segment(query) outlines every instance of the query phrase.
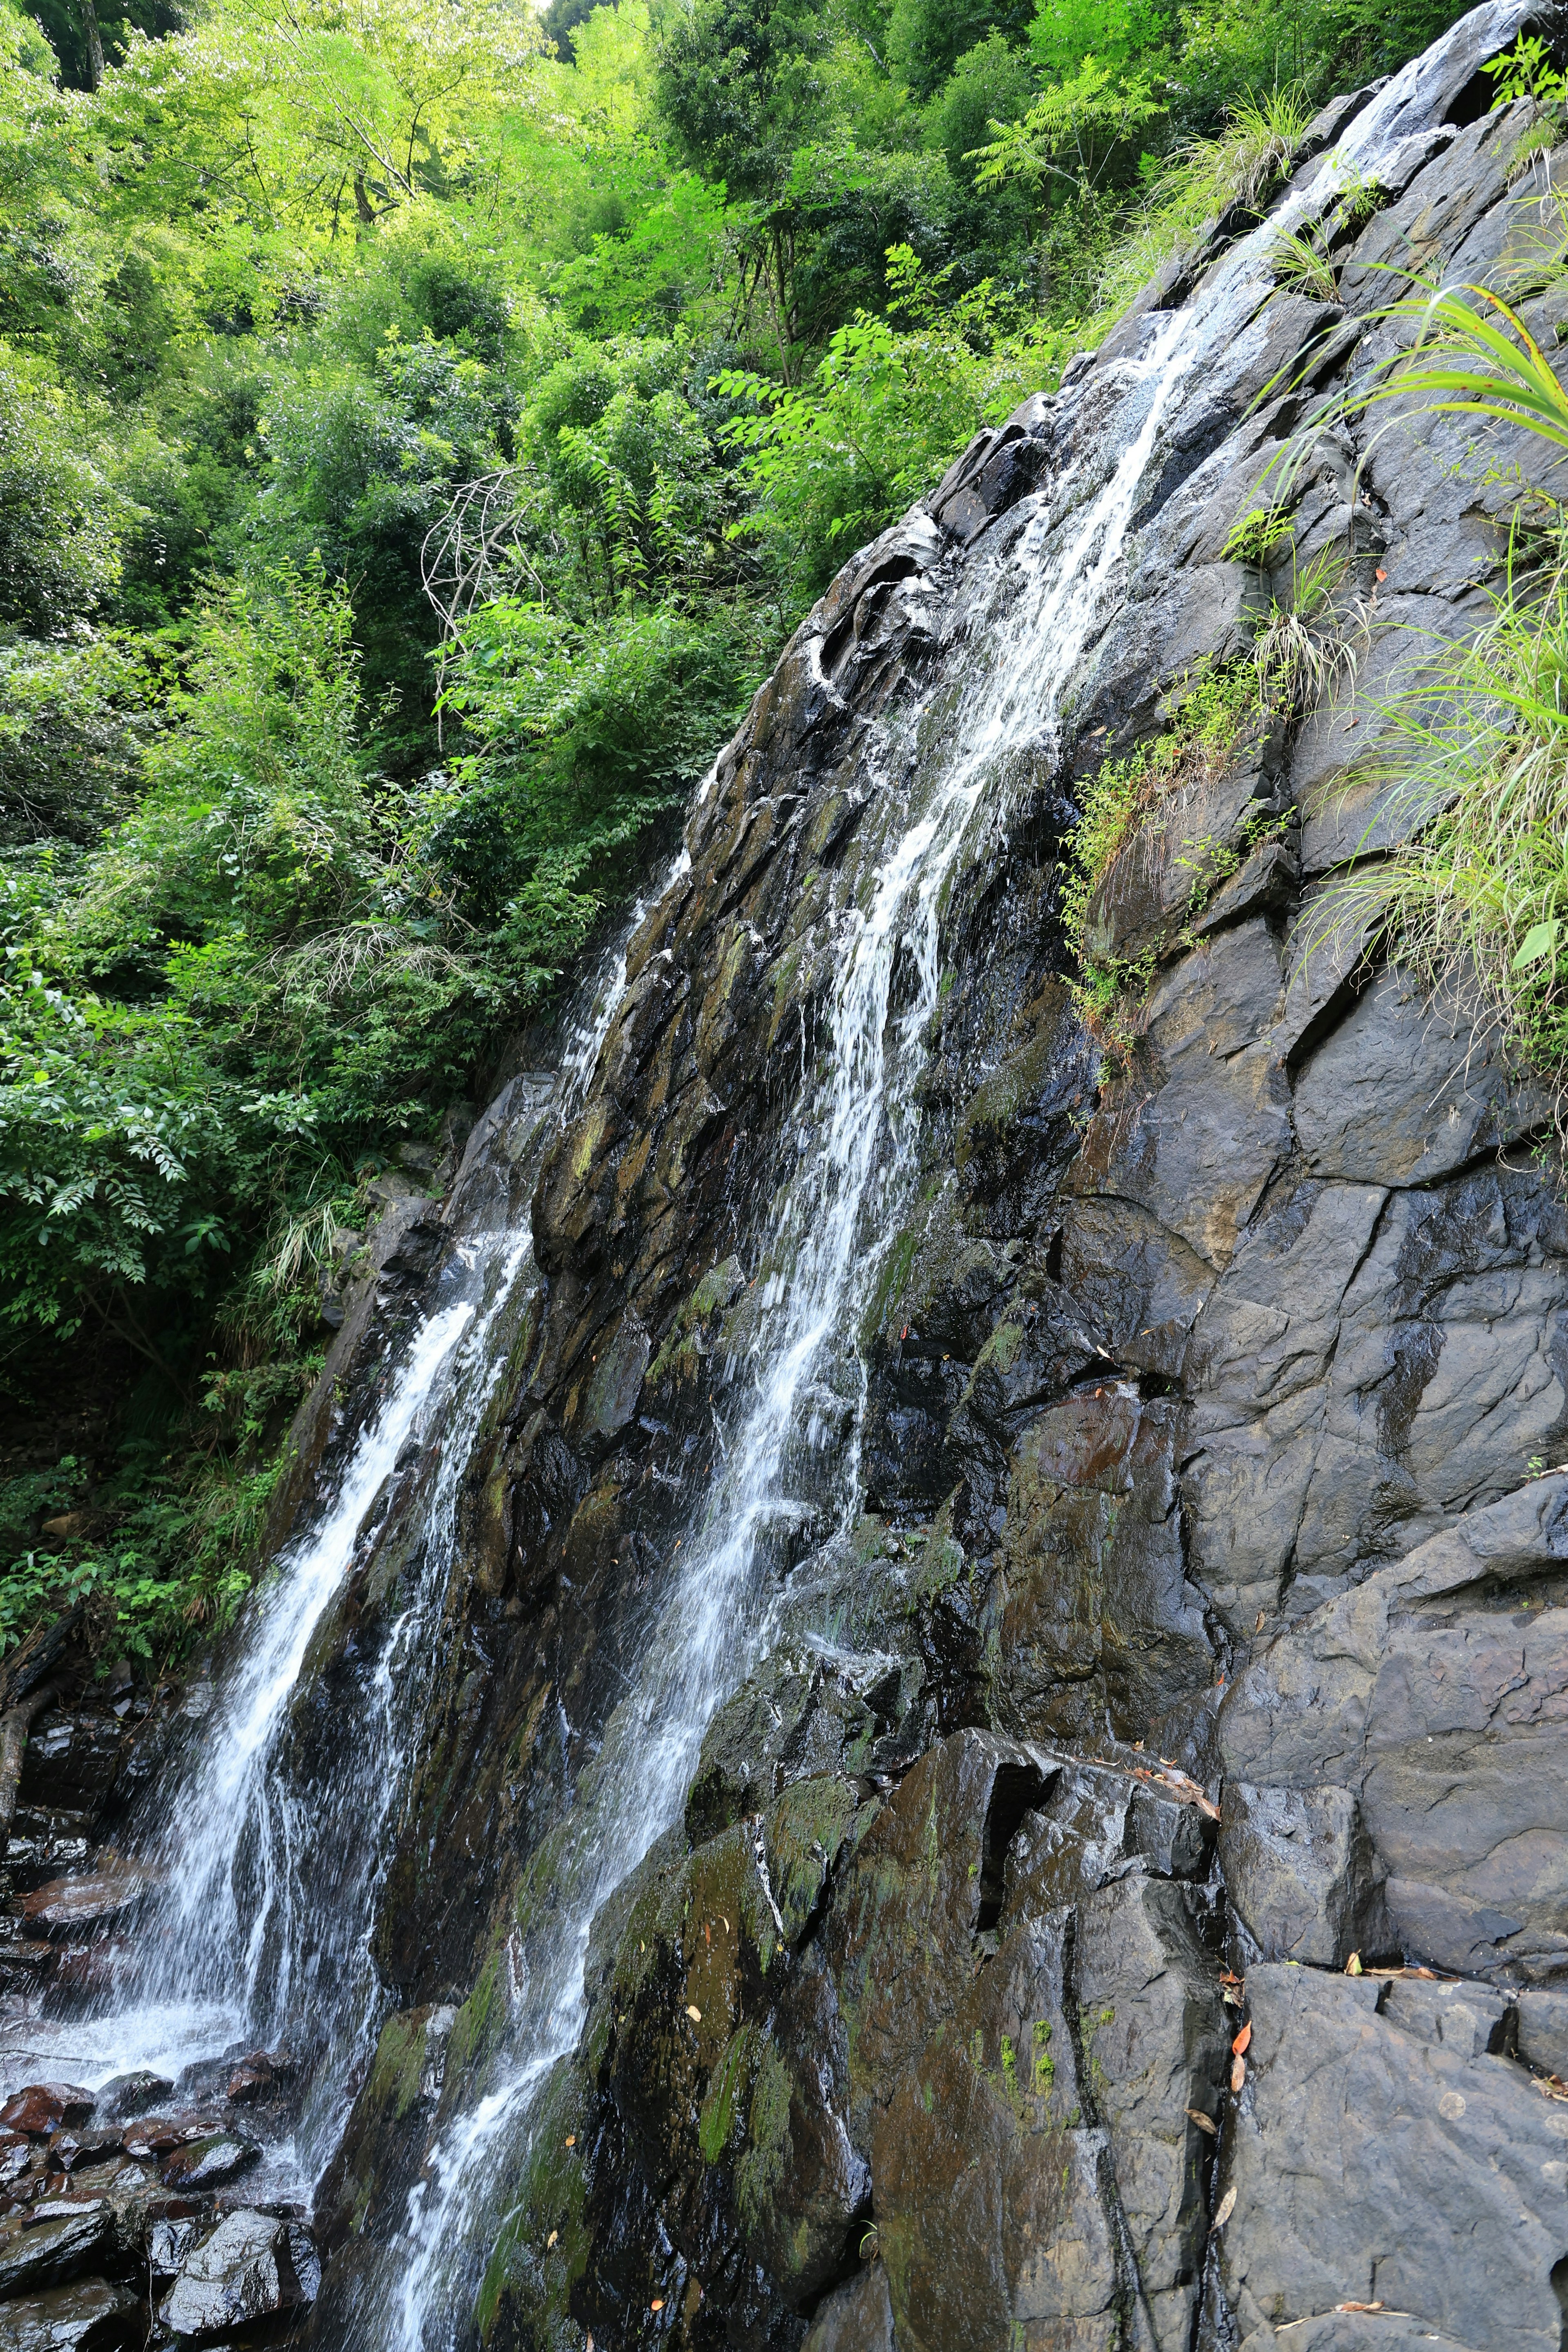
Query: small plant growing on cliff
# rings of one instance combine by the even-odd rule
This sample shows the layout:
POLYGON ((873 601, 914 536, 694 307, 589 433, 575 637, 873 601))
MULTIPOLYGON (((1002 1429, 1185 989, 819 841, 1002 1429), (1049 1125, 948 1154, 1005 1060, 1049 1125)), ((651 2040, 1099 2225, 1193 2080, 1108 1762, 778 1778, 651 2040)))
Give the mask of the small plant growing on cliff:
POLYGON ((1314 242, 1294 232, 1280 231, 1270 248, 1270 263, 1278 289, 1303 293, 1327 304, 1338 301, 1338 282, 1331 262, 1314 242))
POLYGON ((1328 895, 1323 922, 1355 919, 1387 930, 1396 951, 1434 991, 1445 990, 1469 1013, 1494 1021, 1518 1058, 1543 1078, 1554 1097, 1559 1126, 1568 1124, 1568 532, 1545 572, 1511 561, 1487 624, 1471 643, 1436 649, 1418 679, 1384 708, 1384 732, 1377 755, 1360 772, 1389 788, 1381 812, 1412 844, 1399 856, 1356 872, 1328 895))
MULTIPOLYGON (((1061 905, 1064 924, 1076 950, 1080 971, 1074 991, 1088 1019, 1125 1051, 1136 1010, 1152 977, 1152 952, 1129 962, 1096 953, 1089 936, 1092 901, 1120 859, 1133 854, 1146 826, 1157 822, 1160 842, 1166 844, 1182 809, 1229 766, 1243 731, 1255 716, 1255 689, 1245 665, 1206 670, 1176 690, 1172 725, 1165 733, 1137 747, 1128 757, 1107 761, 1083 790, 1081 820, 1072 835, 1061 905)), ((1198 845, 1183 841, 1180 851, 1192 851, 1198 845)))
POLYGON ((1294 566, 1289 594, 1284 604, 1277 601, 1253 650, 1260 709, 1289 716, 1297 715, 1355 672, 1356 647, 1346 633, 1347 615, 1342 608, 1342 593, 1347 568, 1343 555, 1333 547, 1320 551, 1304 564, 1294 566))
POLYGON ((1273 552, 1292 541, 1295 524, 1290 510, 1279 505, 1250 509, 1233 525, 1221 551, 1225 560, 1266 567, 1273 552))

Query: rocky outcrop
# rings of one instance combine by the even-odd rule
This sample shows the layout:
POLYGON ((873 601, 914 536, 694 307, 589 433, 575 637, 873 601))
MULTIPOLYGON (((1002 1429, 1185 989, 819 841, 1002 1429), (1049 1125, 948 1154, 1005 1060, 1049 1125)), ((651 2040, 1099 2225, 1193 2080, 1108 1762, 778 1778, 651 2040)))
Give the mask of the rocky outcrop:
MULTIPOLYGON (((1298 206, 1321 156, 1380 108, 1373 205, 1317 202, 1337 300, 1279 289, 1234 218, 1063 383, 973 446, 927 503, 853 561, 798 634, 696 805, 682 862, 630 943, 627 991, 583 1108, 549 1152, 533 1206, 542 1289, 512 1356, 473 1496, 462 1655, 401 1843, 382 1944, 404 1998, 347 2136, 325 2219, 336 2242, 315 2339, 332 2344, 378 2247, 394 2248, 423 2151, 494 2073, 568 1866, 563 1832, 726 1448, 727 1413, 790 1277, 769 1211, 819 1108, 844 940, 892 837, 886 744, 928 757, 1016 551, 1063 543, 1182 301, 1202 335, 1137 496, 1121 595, 1067 685, 1051 740, 1013 745, 996 771, 1006 821, 944 899, 936 1006, 919 1042, 914 1160, 857 1335, 864 1399, 819 1382, 811 1444, 834 1455, 856 1433, 859 1517, 835 1524, 800 1446, 796 1513, 763 1538, 776 1593, 767 1656, 710 1723, 682 1814, 594 1925, 582 2034, 541 2095, 476 2305, 487 2346, 809 2346, 811 2352, 1192 2351, 1439 2343, 1474 2352, 1561 2341, 1568 2226, 1568 1829, 1563 1790, 1568 1474, 1551 1471, 1568 1424, 1568 1227, 1537 1104, 1496 1049, 1331 914, 1333 876, 1398 839, 1393 803, 1358 761, 1420 633, 1471 627, 1502 551, 1516 449, 1430 417, 1322 435, 1300 478, 1297 561, 1338 543, 1365 601, 1355 686, 1237 740, 1191 802, 1154 811, 1090 909, 1097 943, 1150 974, 1136 1037, 1118 1064, 1074 996, 1055 909, 1076 777, 1164 726, 1194 666, 1239 664, 1289 581, 1225 551, 1267 466, 1320 392, 1382 348, 1385 265, 1495 280, 1528 257, 1539 223, 1510 189, 1528 106, 1493 113, 1479 70, 1531 13, 1479 9, 1386 93, 1341 100, 1310 136, 1281 205, 1298 206)), ((1526 313, 1545 329, 1568 307, 1559 289, 1526 313)))

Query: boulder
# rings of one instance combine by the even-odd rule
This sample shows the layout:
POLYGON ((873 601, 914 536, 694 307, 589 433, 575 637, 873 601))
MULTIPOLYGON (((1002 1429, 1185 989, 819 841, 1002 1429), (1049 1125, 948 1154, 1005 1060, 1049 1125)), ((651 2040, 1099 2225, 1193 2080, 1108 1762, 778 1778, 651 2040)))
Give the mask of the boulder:
POLYGON ((143 2344, 145 2307, 127 2288, 91 2277, 39 2294, 6 2302, 0 2309, 0 2337, 8 2352, 129 2352, 143 2344))
POLYGON ((320 2259, 311 2234, 304 2225, 247 2210, 229 2214, 210 2238, 186 2256, 159 2311, 163 2324, 182 2344, 213 2344, 237 2328, 303 2310, 314 2301, 320 2284, 320 2259))
POLYGON ((1292 1960, 1342 1969, 1354 1953, 1367 1961, 1388 1957, 1395 1942, 1383 1898, 1383 1876, 1353 1794, 1331 1785, 1313 1790, 1258 1789, 1237 1780, 1226 1786, 1218 1848, 1227 1895, 1260 1957, 1268 1961, 1292 1960))
POLYGON ((1235 2202, 1218 2239, 1220 2287, 1241 2340, 1351 2305, 1379 2305, 1473 2352, 1559 2352, 1563 2318, 1554 2276, 1568 2252, 1568 2106, 1541 2098, 1524 2070, 1501 2052, 1508 2023, 1507 2002, 1483 1987, 1330 1975, 1287 1964, 1257 1964, 1247 1976, 1252 2030, 1245 2090, 1226 2145, 1222 2184, 1235 2202))

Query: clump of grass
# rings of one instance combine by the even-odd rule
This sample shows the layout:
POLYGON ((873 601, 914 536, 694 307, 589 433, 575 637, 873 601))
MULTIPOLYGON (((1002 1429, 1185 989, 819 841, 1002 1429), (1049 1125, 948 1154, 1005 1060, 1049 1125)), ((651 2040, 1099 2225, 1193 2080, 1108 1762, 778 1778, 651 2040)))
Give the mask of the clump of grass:
POLYGON ((1233 525, 1222 550, 1224 560, 1266 567, 1277 550, 1293 540, 1295 525, 1292 512, 1286 507, 1278 505, 1250 509, 1233 525))
POLYGON ((1301 292, 1325 303, 1337 303, 1339 292, 1337 278, 1331 262, 1314 242, 1300 234, 1282 230, 1277 235, 1269 250, 1269 263, 1279 289, 1301 292))
POLYGON ((1350 917, 1384 929, 1395 954, 1435 992, 1445 992, 1473 1017, 1496 1023, 1516 1060, 1534 1070, 1552 1095, 1560 1131, 1568 1129, 1568 530, 1563 529, 1545 571, 1511 559, 1488 622, 1472 641, 1438 651, 1418 680, 1383 709, 1385 728, 1374 762, 1362 763, 1360 776, 1393 786, 1382 803, 1381 823, 1393 819, 1410 845, 1396 856, 1353 871, 1329 894, 1324 919, 1339 924, 1350 917))
POLYGON ((1293 568, 1291 586, 1286 602, 1276 601, 1253 649, 1260 709, 1285 716, 1296 717, 1353 675, 1356 665, 1356 646, 1347 633, 1342 593, 1348 566, 1344 555, 1330 547, 1293 568))

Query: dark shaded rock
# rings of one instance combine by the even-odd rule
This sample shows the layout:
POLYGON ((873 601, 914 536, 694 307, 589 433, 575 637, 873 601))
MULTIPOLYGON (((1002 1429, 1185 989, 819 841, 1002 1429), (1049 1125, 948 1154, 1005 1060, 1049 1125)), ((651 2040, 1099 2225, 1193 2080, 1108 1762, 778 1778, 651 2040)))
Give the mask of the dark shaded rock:
POLYGON ((5 2304, 0 2319, 7 2352, 116 2352, 142 2344, 145 2320, 144 2306, 130 2290, 98 2279, 87 2279, 41 2294, 5 2304))
POLYGON ((1392 1987, 1296 1968, 1258 1965, 1247 1975, 1252 2026, 1247 2089, 1226 2147, 1224 2178, 1237 2195, 1219 2242, 1219 2276, 1240 2338, 1350 2303, 1379 2303, 1477 2352, 1559 2345, 1563 2317, 1552 2274, 1568 2247, 1568 2110, 1538 2096, 1521 2068, 1488 2050, 1496 2006, 1461 1988, 1392 1987))
POLYGON ((819 2307, 800 2352, 895 2352, 891 2312, 885 2269, 873 2262, 858 2276, 834 2291, 819 2307))
POLYGON ((186 2191, 215 2189, 230 2181, 258 2160, 261 2152, 256 2143, 231 2133, 220 2133, 192 2141, 165 2158, 161 2176, 168 2188, 186 2191))
POLYGON ((115 2250, 114 2215, 108 2201, 94 2197, 68 2205, 64 2199, 54 2200, 45 2218, 10 2223, 0 2230, 0 2297, 26 2293, 71 2279, 85 2272, 101 2267, 115 2250))
POLYGON ((874 2109, 887 2105, 906 2065, 921 2051, 932 2032, 951 2017, 972 1965, 973 1937, 1000 1916, 1007 1846, 1026 1809, 1043 1793, 1047 1773, 1026 1750, 986 1734, 967 1730, 929 1752, 910 1771, 860 1839, 825 1927, 825 1952, 835 1977, 847 2029, 854 2139, 864 2146, 874 2109))
POLYGON ((1388 1957, 1395 1943, 1384 1903, 1381 1873, 1354 1795, 1338 1787, 1306 1790, 1258 1789, 1237 1780, 1225 1786, 1219 1848, 1227 1895, 1262 1958, 1342 1969, 1354 1953, 1368 1962, 1388 1957))
POLYGON ((210 2238, 186 2256, 158 2315, 179 2342, 198 2345, 214 2343, 247 2324, 302 2310, 314 2301, 320 2284, 320 2261, 310 2231, 301 2224, 247 2210, 230 2213, 210 2238))
POLYGON ((146 2115, 173 2095, 174 2083, 148 2070, 112 2078, 97 2092, 97 2111, 106 2119, 122 2121, 146 2115))
POLYGON ((1188 1889, 1132 1874, 1089 1897, 1079 1906, 1076 1953, 1078 2004, 1084 2057, 1086 2104, 1107 2132, 1117 2209, 1127 2231, 1158 2352, 1182 2352, 1191 2339, 1207 2216, 1206 2189, 1212 2144, 1193 2115, 1217 2116, 1228 2066, 1230 2034, 1213 1959, 1200 1943, 1197 1911, 1188 1889))

